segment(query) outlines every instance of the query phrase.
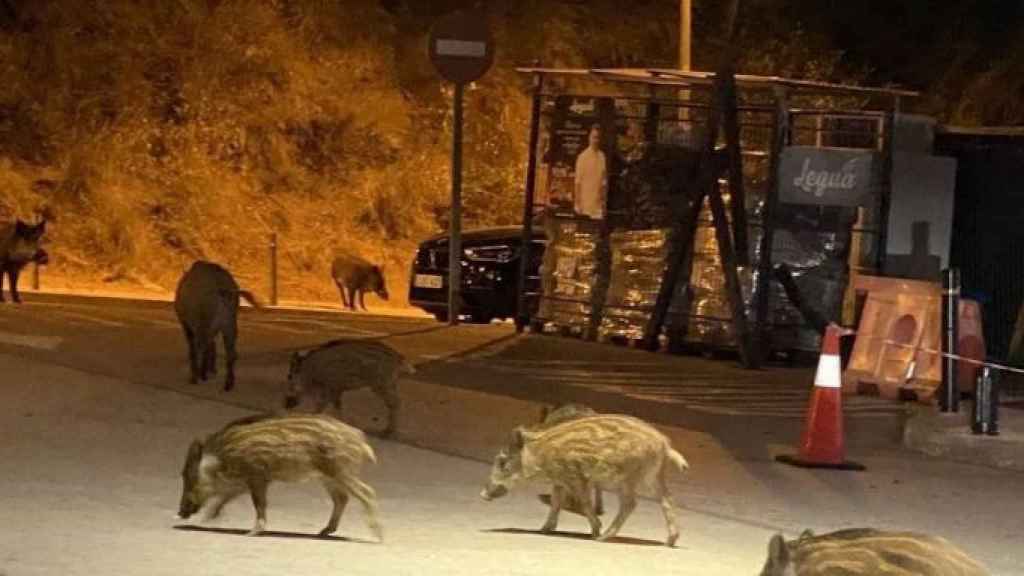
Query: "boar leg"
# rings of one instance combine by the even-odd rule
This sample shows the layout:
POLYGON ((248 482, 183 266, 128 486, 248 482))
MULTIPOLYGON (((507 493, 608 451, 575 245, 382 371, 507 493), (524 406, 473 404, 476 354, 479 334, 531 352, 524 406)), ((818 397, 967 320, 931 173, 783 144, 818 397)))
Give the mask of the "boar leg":
POLYGON ((353 496, 360 501, 364 508, 366 514, 368 526, 375 537, 378 541, 383 542, 382 528, 377 517, 377 507, 376 494, 372 487, 353 477, 346 477, 339 480, 349 494, 353 496))
MULTIPOLYGON (((237 336, 237 317, 226 323, 222 331, 222 337, 225 354, 225 362, 226 374, 224 387, 224 391, 229 391, 235 386, 235 365, 237 358, 236 344, 237 336)), ((216 344, 211 342, 211 346, 216 344)))
POLYGON ((341 517, 347 504, 349 497, 345 490, 337 485, 332 481, 326 480, 323 485, 331 497, 333 502, 333 509, 328 523, 324 529, 320 531, 319 536, 326 536, 336 532, 341 517))
POLYGON ((316 396, 315 413, 321 413, 325 412, 329 403, 333 403, 338 411, 337 413, 339 420, 341 417, 341 392, 339 389, 335 394, 329 385, 313 382, 313 388, 317 391, 316 396))
POLYGON ((6 302, 5 300, 3 292, 4 278, 6 274, 7 270, 6 266, 0 265, 0 303, 6 302))
POLYGON ((213 342, 206 350, 203 362, 203 378, 205 379, 216 374, 217 350, 215 342, 213 342))
POLYGON ((197 360, 198 346, 196 335, 194 333, 186 324, 182 323, 183 331, 188 345, 188 349, 190 366, 190 383, 195 385, 198 381, 198 376, 199 369, 197 360))
POLYGON ((367 311, 364 300, 365 292, 365 291, 361 289, 358 291, 359 299, 359 304, 363 311, 367 311))
POLYGON ((343 304, 343 308, 348 308, 349 304, 345 288, 341 282, 336 281, 336 285, 339 290, 343 304))
POLYGON ((540 529, 541 532, 546 533, 553 532, 557 527, 559 513, 565 499, 565 489, 558 485, 554 485, 552 492, 550 506, 548 516, 544 524, 540 529))
POLYGON ((668 534, 666 545, 670 547, 674 546, 679 536, 679 532, 675 510, 675 506, 668 488, 666 480, 666 469, 664 466, 659 473, 658 482, 658 486, 660 494, 660 502, 667 526, 668 534))
POLYGON ((351 286, 347 286, 346 288, 348 295, 348 306, 350 310, 355 310, 355 303, 356 289, 351 286))
POLYGON ((577 498, 581 505, 581 512, 587 519, 590 525, 592 535, 595 539, 601 534, 601 523, 594 503, 593 496, 596 493, 600 499, 600 491, 595 489, 589 482, 579 487, 575 491, 578 496, 577 498))
POLYGON ((19 268, 16 266, 12 266, 8 268, 9 284, 12 301, 19 304, 21 303, 20 295, 17 289, 17 285, 20 272, 19 268))
POLYGON ((629 486, 623 486, 620 490, 619 497, 620 505, 618 513, 606 532, 597 538, 600 541, 606 541, 616 536, 624 523, 629 516, 634 510, 637 504, 637 498, 633 487, 629 486))
POLYGON ((216 497, 212 506, 208 507, 203 519, 207 521, 218 518, 226 505, 244 492, 234 492, 216 497))
POLYGON ((256 521, 253 528, 246 534, 250 536, 255 536, 260 534, 265 530, 266 522, 267 496, 267 483, 259 480, 251 480, 248 484, 256 514, 256 521))
POLYGON ((377 390, 378 395, 382 398, 388 412, 388 424, 382 432, 382 436, 389 437, 393 435, 397 426, 398 411, 400 407, 400 399, 397 392, 397 385, 394 378, 389 384, 377 390))

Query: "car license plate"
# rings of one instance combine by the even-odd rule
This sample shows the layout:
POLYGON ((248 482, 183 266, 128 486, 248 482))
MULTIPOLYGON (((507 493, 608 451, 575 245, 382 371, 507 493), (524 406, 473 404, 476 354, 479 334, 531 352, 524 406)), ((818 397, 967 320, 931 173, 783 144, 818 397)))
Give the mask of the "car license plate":
POLYGON ((439 275, 416 274, 414 278, 414 286, 420 288, 428 288, 439 289, 443 287, 443 277, 439 275))

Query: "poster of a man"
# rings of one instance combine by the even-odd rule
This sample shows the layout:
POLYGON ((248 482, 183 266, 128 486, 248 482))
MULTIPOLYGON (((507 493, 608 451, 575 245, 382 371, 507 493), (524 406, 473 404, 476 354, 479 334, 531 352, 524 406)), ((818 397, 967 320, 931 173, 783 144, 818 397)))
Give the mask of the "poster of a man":
POLYGON ((587 147, 579 153, 576 160, 575 169, 574 206, 576 213, 596 219, 603 219, 605 210, 607 194, 607 163, 605 153, 600 149, 601 139, 601 127, 597 124, 593 124, 589 130, 587 147))

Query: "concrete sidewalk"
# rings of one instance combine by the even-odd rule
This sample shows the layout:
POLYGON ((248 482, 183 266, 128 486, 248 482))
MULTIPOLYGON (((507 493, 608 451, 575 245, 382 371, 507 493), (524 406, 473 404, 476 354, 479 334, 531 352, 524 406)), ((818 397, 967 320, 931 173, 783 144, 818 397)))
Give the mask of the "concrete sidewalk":
POLYGON ((904 445, 910 449, 947 460, 1020 471, 1024 472, 1024 410, 1013 408, 1001 408, 999 412, 999 434, 994 436, 974 434, 971 429, 972 402, 962 402, 958 413, 940 413, 936 407, 918 406, 907 421, 904 432, 904 445))

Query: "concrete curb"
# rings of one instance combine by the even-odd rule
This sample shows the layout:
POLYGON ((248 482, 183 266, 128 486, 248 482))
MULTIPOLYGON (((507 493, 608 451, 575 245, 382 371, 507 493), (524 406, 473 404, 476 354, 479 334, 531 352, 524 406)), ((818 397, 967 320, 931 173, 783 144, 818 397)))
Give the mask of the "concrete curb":
POLYGON ((972 405, 964 402, 957 413, 940 413, 936 407, 921 406, 916 408, 905 424, 903 439, 904 446, 915 451, 953 461, 1024 472, 1024 412, 1003 409, 1000 414, 1000 434, 996 436, 972 434, 970 427, 972 405))

